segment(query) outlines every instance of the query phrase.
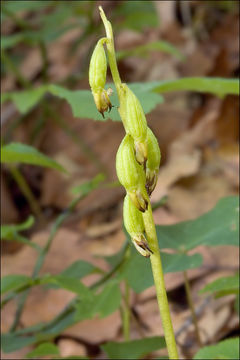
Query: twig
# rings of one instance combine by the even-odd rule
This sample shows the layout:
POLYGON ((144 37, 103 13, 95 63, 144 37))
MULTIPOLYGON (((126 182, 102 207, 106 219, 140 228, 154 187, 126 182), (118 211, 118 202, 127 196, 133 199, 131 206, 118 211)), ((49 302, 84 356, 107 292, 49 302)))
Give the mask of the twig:
POLYGON ((186 293, 187 300, 191 313, 192 318, 194 325, 196 335, 199 346, 202 346, 202 343, 198 326, 197 318, 193 301, 191 292, 190 285, 187 275, 187 271, 183 271, 184 280, 184 284, 186 293))
POLYGON ((43 220, 43 217, 41 209, 32 191, 21 172, 15 165, 10 165, 12 166, 8 166, 12 176, 22 192, 26 198, 29 204, 32 211, 36 216, 42 220, 43 220))
POLYGON ((122 309, 123 311, 122 315, 123 321, 123 332, 125 341, 129 341, 130 339, 130 314, 131 314, 129 301, 130 291, 129 285, 127 281, 127 280, 124 281, 125 287, 124 300, 124 304, 122 309))
MULTIPOLYGON (((72 201, 70 205, 63 213, 59 215, 57 219, 53 225, 51 229, 50 235, 45 245, 41 250, 38 257, 32 274, 32 278, 35 279, 38 275, 43 264, 46 256, 49 250, 53 240, 59 228, 67 217, 69 216, 76 206, 80 200, 81 200, 87 195, 80 195, 80 196, 72 201)), ((13 323, 10 330, 12 332, 16 329, 19 323, 27 297, 29 293, 30 289, 27 289, 21 296, 19 300, 18 306, 13 323)))

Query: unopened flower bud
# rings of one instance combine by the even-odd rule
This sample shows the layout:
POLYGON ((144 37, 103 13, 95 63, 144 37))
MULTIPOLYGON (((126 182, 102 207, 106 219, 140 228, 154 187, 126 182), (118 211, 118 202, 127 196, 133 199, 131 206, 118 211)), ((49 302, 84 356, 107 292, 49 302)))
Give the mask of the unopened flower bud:
POLYGON ((147 209, 148 205, 147 195, 145 187, 145 174, 143 168, 137 162, 135 158, 134 151, 134 143, 132 138, 128 133, 122 141, 118 150, 116 158, 116 169, 118 178, 120 182, 125 188, 135 206, 141 211, 143 212, 147 209))
POLYGON ((147 144, 146 140, 147 134, 147 124, 145 115, 141 105, 139 101, 133 92, 129 88, 126 84, 122 84, 122 88, 121 91, 122 95, 120 101, 120 112, 124 120, 124 124, 126 132, 130 134, 134 138, 135 150, 136 158, 139 164, 145 164, 147 157, 147 144))
POLYGON ((105 40, 104 38, 99 40, 93 52, 90 63, 89 72, 89 82, 92 92, 96 106, 98 110, 104 118, 104 111, 111 110, 112 106, 109 97, 113 91, 111 89, 105 90, 104 87, 106 82, 107 62, 105 52, 103 47, 103 43, 105 40))
POLYGON ((148 156, 148 157, 146 165, 146 187, 149 197, 153 191, 155 187, 157 182, 158 174, 160 163, 161 155, 160 150, 157 139, 149 127, 147 130, 148 156))
POLYGON ((136 141, 134 142, 135 146, 135 155, 136 159, 139 164, 143 164, 145 168, 145 165, 147 160, 147 156, 148 150, 147 142, 140 142, 136 141))
POLYGON ((142 191, 138 189, 139 190, 134 190, 128 191, 129 196, 132 202, 138 210, 139 209, 142 213, 143 211, 144 213, 148 206, 148 202, 146 198, 142 193, 142 191))
POLYGON ((125 227, 131 238, 133 243, 137 250, 140 254, 146 257, 149 257, 152 252, 148 245, 148 244, 144 235, 144 225, 142 215, 140 211, 134 206, 128 195, 127 194, 124 200, 123 212, 123 216, 124 222, 125 227))

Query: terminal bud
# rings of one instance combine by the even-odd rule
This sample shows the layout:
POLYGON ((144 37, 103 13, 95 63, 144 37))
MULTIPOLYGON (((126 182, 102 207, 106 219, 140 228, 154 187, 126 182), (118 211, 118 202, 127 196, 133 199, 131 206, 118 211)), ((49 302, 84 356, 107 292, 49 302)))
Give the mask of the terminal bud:
POLYGON ((111 102, 108 95, 111 95, 112 91, 111 89, 105 90, 104 88, 106 81, 107 65, 107 61, 103 45, 106 39, 102 37, 98 42, 94 50, 90 61, 89 74, 89 82, 92 92, 96 106, 98 110, 104 118, 104 112, 112 108, 111 102))

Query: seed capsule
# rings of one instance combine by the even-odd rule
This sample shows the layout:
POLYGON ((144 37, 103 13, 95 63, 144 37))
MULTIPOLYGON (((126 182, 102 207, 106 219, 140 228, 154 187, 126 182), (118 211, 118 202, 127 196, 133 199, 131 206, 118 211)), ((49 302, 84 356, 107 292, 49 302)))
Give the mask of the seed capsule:
POLYGON ((103 43, 105 40, 104 38, 99 40, 93 52, 90 63, 89 72, 89 82, 92 92, 96 106, 98 110, 104 118, 104 111, 111 110, 112 106, 109 97, 111 94, 109 90, 105 90, 104 87, 106 82, 107 62, 105 52, 103 47, 103 43))
POLYGON ((161 155, 160 150, 157 139, 153 133, 149 127, 147 130, 148 156, 148 157, 146 165, 146 187, 149 197, 155 188, 157 182, 158 174, 160 163, 161 155))
POLYGON ((125 227, 131 238, 133 243, 137 250, 140 254, 146 257, 149 257, 152 252, 148 245, 148 244, 144 235, 144 225, 141 212, 134 206, 128 195, 126 195, 124 200, 123 211, 123 215, 124 223, 125 227))
POLYGON ((140 103, 134 93, 130 90, 126 84, 122 84, 122 88, 121 90, 122 94, 122 98, 120 102, 120 112, 124 120, 124 124, 126 132, 130 134, 134 138, 135 152, 136 160, 141 164, 145 164, 147 159, 147 144, 146 140, 147 134, 147 124, 144 112, 140 103))
POLYGON ((143 169, 136 161, 134 153, 134 143, 132 138, 128 133, 122 141, 118 150, 116 158, 116 169, 118 178, 120 182, 125 188, 135 206, 141 211, 143 212, 148 208, 148 203, 146 191, 145 186, 145 174, 143 169))

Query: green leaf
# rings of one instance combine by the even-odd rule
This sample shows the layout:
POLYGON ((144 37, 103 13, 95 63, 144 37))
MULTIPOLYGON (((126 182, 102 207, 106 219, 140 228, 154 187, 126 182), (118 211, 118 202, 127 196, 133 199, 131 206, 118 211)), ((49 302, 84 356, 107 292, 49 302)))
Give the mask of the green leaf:
POLYGON ((132 56, 142 56, 147 54, 151 51, 159 51, 168 53, 176 57, 181 60, 185 59, 184 58, 182 54, 176 47, 165 41, 155 41, 143 45, 137 46, 133 48, 125 50, 119 51, 116 54, 117 61, 127 57, 132 56))
POLYGON ((80 193, 80 194, 84 195, 88 195, 91 191, 99 187, 100 183, 102 183, 105 179, 105 175, 100 173, 95 177, 89 181, 85 182, 84 183, 74 187, 71 189, 71 193, 75 195, 80 193))
POLYGON ((13 13, 16 13, 22 11, 36 11, 44 8, 50 4, 49 2, 47 3, 45 3, 39 0, 31 1, 32 2, 25 0, 26 1, 13 0, 11 1, 4 1, 2 7, 3 5, 3 11, 4 9, 5 8, 13 13))
POLYGON ((91 300, 87 301, 83 301, 79 302, 76 306, 77 311, 76 314, 76 320, 81 321, 88 318, 92 318, 98 315, 101 319, 109 315, 118 309, 120 305, 121 301, 121 294, 118 282, 112 281, 105 286, 100 294, 95 294, 91 300))
MULTIPOLYGON (((13 101, 21 114, 25 114, 29 111, 41 100, 44 95, 48 92, 67 101, 71 107, 74 116, 81 118, 88 118, 101 121, 104 121, 110 118, 115 121, 120 121, 120 119, 117 108, 119 104, 115 87, 113 84, 107 84, 106 88, 110 87, 115 91, 111 97, 111 101, 114 106, 110 113, 105 113, 105 120, 97 110, 90 90, 70 90, 58 85, 50 84, 48 85, 43 85, 37 88, 29 90, 2 94, 1 102, 3 103, 8 100, 13 101)), ((235 79, 207 78, 184 78, 180 79, 160 82, 138 83, 133 83, 128 85, 136 95, 141 103, 145 114, 147 114, 153 110, 157 104, 163 103, 163 99, 157 92, 162 92, 181 90, 185 90, 212 93, 219 96, 230 94, 239 95, 239 81, 235 79)))
POLYGON ((87 360, 90 358, 79 356, 70 356, 68 357, 58 357, 59 360, 75 359, 79 360, 83 359, 87 360))
POLYGON ((208 292, 213 293, 226 292, 227 294, 231 294, 231 293, 235 294, 239 293, 239 274, 237 274, 234 276, 222 277, 208 284, 202 289, 201 288, 200 293, 204 293, 208 292))
POLYGON ((61 288, 71 291, 79 295, 80 299, 90 299, 90 301, 93 297, 93 293, 84 285, 77 279, 66 276, 64 276, 60 274, 55 276, 47 275, 39 279, 39 283, 43 285, 46 284, 52 284, 56 285, 61 288))
POLYGON ((121 16, 117 18, 122 18, 123 20, 121 24, 121 28, 128 28, 132 29, 136 31, 142 31, 146 28, 150 28, 158 26, 159 22, 155 7, 151 1, 141 1, 137 2, 131 1, 123 2, 115 11, 117 15, 121 16))
POLYGON ((15 34, 7 36, 2 36, 1 41, 1 50, 5 50, 13 47, 23 40, 24 37, 23 37, 22 33, 19 33, 15 34))
POLYGON ((78 279, 80 279, 98 270, 98 268, 87 262, 82 260, 78 260, 73 263, 59 274, 64 277, 68 277, 78 279))
POLYGON ((58 357, 58 360, 65 360, 66 358, 66 360, 70 359, 74 359, 81 360, 82 359, 89 360, 89 358, 80 356, 70 356, 68 357, 58 357))
POLYGON ((3 103, 6 101, 10 100, 14 102, 17 108, 21 114, 25 114, 28 112, 42 99, 46 92, 48 87, 46 85, 42 85, 42 86, 30 90, 26 90, 18 92, 11 92, 2 94, 1 103, 3 103))
POLYGON ((239 338, 234 338, 230 339, 224 340, 215 345, 207 346, 201 349, 195 354, 194 359, 206 359, 210 360, 211 359, 215 360, 219 359, 223 360, 224 359, 239 359, 239 338))
POLYGON ((16 290, 21 287, 29 284, 33 280, 29 277, 24 275, 7 275, 1 278, 1 293, 2 295, 7 292, 16 290))
POLYGON ((239 79, 210 78, 204 77, 190 77, 188 78, 184 78, 173 80, 162 81, 158 83, 154 90, 161 93, 172 91, 192 91, 208 93, 212 93, 220 97, 224 96, 228 94, 239 95, 239 79))
POLYGON ((240 315, 240 301, 239 290, 235 300, 234 307, 235 310, 238 315, 240 315))
POLYGON ((62 166, 52 159, 47 156, 43 154, 33 147, 25 144, 19 143, 10 143, 1 147, 1 163, 15 163, 17 162, 41 166, 52 168, 61 171, 66 172, 62 166))
POLYGON ((23 243, 36 249, 37 250, 41 249, 38 245, 31 241, 30 241, 25 237, 19 234, 19 232, 28 229, 32 226, 34 222, 34 218, 33 216, 29 216, 29 217, 25 222, 21 224, 11 225, 1 225, 1 239, 3 239, 9 241, 15 241, 21 243, 23 243))
MULTIPOLYGON (((116 89, 113 84, 107 84, 105 88, 111 87, 114 92, 111 97, 111 101, 114 106, 110 113, 105 113, 105 119, 102 116, 97 110, 95 105, 91 91, 87 90, 83 90, 71 91, 59 86, 55 85, 49 85, 49 91, 54 95, 64 99, 69 103, 72 109, 73 115, 80 118, 88 118, 103 121, 108 119, 109 118, 115 121, 120 121, 120 116, 119 116, 117 108, 119 104, 118 101, 116 89)), ((147 84, 141 83, 143 84, 129 84, 129 86, 135 93, 141 103, 145 113, 148 113, 155 108, 156 105, 162 102, 162 97, 155 93, 151 92, 152 87, 147 84)))
POLYGON ((9 333, 5 334, 2 334, 1 337, 1 344, 3 352, 8 353, 16 351, 24 347, 32 344, 37 341, 36 337, 34 336, 18 336, 14 333, 9 333))
MULTIPOLYGON (((34 89, 20 92, 5 93, 2 96, 1 102, 3 103, 8 100, 13 101, 21 114, 25 114, 29 111, 41 100, 44 95, 48 92, 67 101, 71 107, 74 116, 81 118, 88 118, 96 120, 104 121, 109 118, 115 121, 120 121, 120 119, 117 108, 118 104, 118 100, 116 90, 114 84, 107 84, 106 88, 110 87, 114 89, 114 93, 111 97, 112 104, 114 105, 110 113, 105 113, 105 120, 97 110, 90 90, 69 90, 57 85, 51 84, 49 85, 44 85, 34 89)), ((161 103, 163 99, 160 95, 153 92, 153 89, 156 83, 135 83, 128 86, 133 90, 140 101, 146 114, 153 110, 157 104, 161 103)))
POLYGON ((152 352, 166 347, 164 337, 155 336, 157 337, 150 337, 142 339, 125 342, 109 342, 101 346, 101 349, 107 353, 109 359, 139 359, 152 352))
POLYGON ((118 283, 113 281, 113 282, 108 283, 104 288, 100 294, 96 295, 94 310, 94 313, 99 315, 102 318, 108 316, 119 308, 121 301, 121 292, 118 283))
POLYGON ((226 245, 230 245, 239 246, 239 203, 237 195, 224 198, 220 199, 214 208, 208 212, 194 220, 187 221, 175 224, 176 225, 162 225, 156 227, 159 244, 161 249, 166 248, 176 249, 180 251, 186 250, 187 251, 201 245, 213 246, 226 245))
POLYGON ((10 225, 2 225, 1 228, 1 236, 5 238, 11 236, 8 234, 11 234, 15 232, 19 232, 25 230, 26 230, 33 226, 34 222, 34 218, 31 214, 26 221, 20 224, 10 225))
POLYGON ((32 351, 27 354, 26 357, 28 359, 36 358, 38 359, 41 357, 50 355, 59 356, 60 354, 58 347, 54 344, 49 342, 47 342, 39 345, 32 351))
MULTIPOLYGON (((149 259, 142 257, 132 246, 131 250, 131 254, 129 260, 122 269, 120 274, 120 278, 126 278, 129 284, 133 290, 137 293, 141 292, 154 284, 152 274, 151 267, 149 259)), ((173 272, 183 271, 188 269, 195 268, 200 266, 202 262, 202 258, 200 254, 196 254, 191 256, 184 254, 170 254, 161 252, 161 257, 163 265, 163 269, 164 273, 173 272)))

